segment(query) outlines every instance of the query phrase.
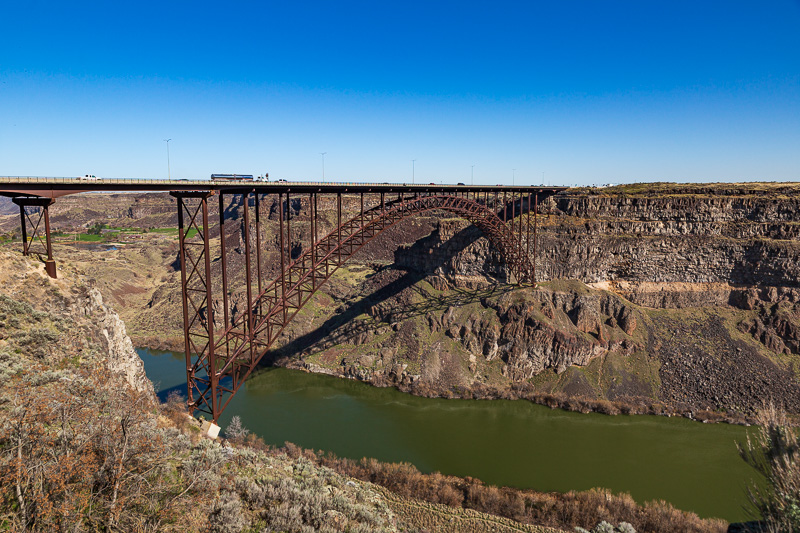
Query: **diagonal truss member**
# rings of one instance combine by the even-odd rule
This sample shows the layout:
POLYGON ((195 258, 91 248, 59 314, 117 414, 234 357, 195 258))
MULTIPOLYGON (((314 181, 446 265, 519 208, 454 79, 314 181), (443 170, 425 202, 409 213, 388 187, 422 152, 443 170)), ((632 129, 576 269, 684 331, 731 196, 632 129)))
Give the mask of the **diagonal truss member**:
POLYGON ((247 304, 243 310, 233 315, 229 307, 223 194, 220 194, 220 261, 222 288, 223 326, 215 333, 208 211, 209 192, 172 193, 178 200, 184 324, 189 404, 192 409, 208 413, 216 421, 237 391, 291 321, 335 271, 365 245, 384 231, 409 217, 432 211, 446 211, 466 219, 479 228, 499 252, 512 280, 519 283, 535 284, 535 265, 531 258, 531 216, 523 221, 522 212, 534 213, 533 255, 536 256, 536 229, 535 220, 538 197, 532 194, 492 199, 489 195, 431 194, 398 195, 397 199, 389 200, 381 192, 379 204, 365 211, 363 193, 359 214, 342 223, 342 193, 336 195, 336 228, 317 241, 318 210, 316 193, 309 194, 311 245, 291 263, 290 213, 292 205, 288 193, 278 195, 280 270, 278 277, 266 286, 262 286, 261 243, 259 216, 259 196, 254 193, 255 215, 255 236, 251 236, 250 201, 251 191, 244 191, 242 204, 244 212, 240 250, 244 249, 244 268, 247 304), (254 239, 257 282, 254 287, 252 257, 254 239))
POLYGON ((57 278, 56 264, 53 258, 49 214, 49 206, 55 201, 50 198, 35 196, 18 196, 12 198, 12 202, 19 206, 23 247, 23 255, 37 255, 39 259, 44 261, 47 274, 53 278, 57 278))

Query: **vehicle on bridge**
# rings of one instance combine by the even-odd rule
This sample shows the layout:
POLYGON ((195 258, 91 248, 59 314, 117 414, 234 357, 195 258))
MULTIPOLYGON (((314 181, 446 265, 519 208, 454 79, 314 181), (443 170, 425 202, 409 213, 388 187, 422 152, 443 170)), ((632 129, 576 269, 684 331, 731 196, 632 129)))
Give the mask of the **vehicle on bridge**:
POLYGON ((78 178, 79 180, 88 181, 98 181, 102 178, 99 178, 94 175, 87 174, 83 176, 78 178))
POLYGON ((211 174, 211 180, 225 180, 248 181, 254 181, 254 175, 226 174, 211 174))

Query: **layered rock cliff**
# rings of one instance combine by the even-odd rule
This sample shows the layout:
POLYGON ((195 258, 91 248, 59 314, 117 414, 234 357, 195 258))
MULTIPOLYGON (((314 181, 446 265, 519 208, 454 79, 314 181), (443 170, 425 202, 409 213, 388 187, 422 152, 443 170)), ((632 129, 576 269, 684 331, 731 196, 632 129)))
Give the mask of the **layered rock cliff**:
MULTIPOLYGON (((525 289, 497 295, 504 271, 498 254, 477 230, 458 220, 440 220, 432 235, 397 250, 394 265, 412 273, 394 290, 373 292, 384 303, 368 305, 370 318, 389 327, 375 329, 376 346, 364 326, 347 325, 355 316, 321 326, 328 339, 306 348, 306 367, 379 382, 415 384, 450 394, 455 389, 528 383, 540 391, 599 399, 660 402, 692 408, 751 412, 765 401, 776 401, 795 411, 800 410, 800 389, 795 375, 798 359, 800 247, 792 240, 800 226, 800 194, 793 187, 764 184, 689 186, 656 184, 649 186, 568 191, 543 203, 538 223, 537 274, 543 284, 535 291, 525 289), (434 304, 422 321, 397 312, 415 298, 434 304), (445 305, 448 295, 471 294, 456 305, 445 305), (478 369, 498 364, 495 373, 478 369), (414 349, 420 336, 423 348, 414 349), (480 290, 496 289, 481 296, 480 290)), ((376 284, 390 288, 395 281, 376 284)))

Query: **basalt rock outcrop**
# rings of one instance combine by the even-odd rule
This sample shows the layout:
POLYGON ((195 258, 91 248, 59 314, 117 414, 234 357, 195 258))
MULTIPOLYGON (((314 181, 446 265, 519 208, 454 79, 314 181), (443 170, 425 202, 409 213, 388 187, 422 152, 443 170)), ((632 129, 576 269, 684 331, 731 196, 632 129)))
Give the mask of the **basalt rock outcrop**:
MULTIPOLYGON (((543 390, 609 399, 638 397, 705 409, 730 409, 749 413, 770 399, 800 412, 800 392, 794 373, 800 342, 800 247, 793 241, 800 229, 800 194, 792 186, 752 185, 689 186, 656 184, 648 186, 569 191, 543 202, 537 226, 537 278, 545 284, 535 291, 527 289, 483 298, 479 295, 505 279, 499 254, 478 231, 459 219, 441 219, 431 235, 395 251, 395 265, 421 277, 431 290, 416 290, 417 297, 446 301, 448 293, 468 293, 481 300, 480 310, 464 304, 427 312, 424 322, 396 311, 404 304, 394 299, 370 306, 372 319, 389 327, 385 332, 344 334, 344 324, 337 336, 337 357, 324 349, 319 352, 341 365, 337 374, 376 381, 431 383, 443 388, 530 381, 543 390), (428 350, 439 354, 431 364, 424 355, 404 356, 415 337, 424 339, 428 350), (370 357, 348 355, 349 351, 371 352, 373 339, 389 335, 375 351, 381 355, 378 367, 370 357), (414 325, 403 335, 408 320, 414 325), (347 348, 351 337, 357 349, 347 348)), ((313 347, 306 351, 308 365, 316 365, 313 347)))
POLYGON ((6 252, 0 252, 0 284, 3 288, 0 298, 2 302, 0 316, 0 366, 7 379, 14 374, 14 368, 21 364, 42 362, 52 367, 72 368, 89 367, 96 371, 107 370, 112 379, 118 379, 134 390, 145 393, 155 400, 152 384, 145 375, 143 364, 134 349, 123 322, 117 313, 106 305, 99 291, 88 285, 83 277, 71 270, 64 268, 58 280, 51 279, 37 260, 6 252))

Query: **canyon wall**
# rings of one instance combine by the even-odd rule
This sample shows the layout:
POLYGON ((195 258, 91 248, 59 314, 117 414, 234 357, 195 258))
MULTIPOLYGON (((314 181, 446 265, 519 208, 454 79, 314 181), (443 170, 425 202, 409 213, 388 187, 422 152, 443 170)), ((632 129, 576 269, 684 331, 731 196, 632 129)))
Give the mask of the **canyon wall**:
MULTIPOLYGON (((541 202, 536 228, 537 289, 504 285, 506 271, 499 254, 476 228, 443 212, 409 219, 372 241, 330 280, 292 324, 265 360, 385 384, 399 385, 422 394, 468 396, 478 390, 510 390, 524 385, 540 393, 622 401, 635 401, 748 412, 771 398, 800 413, 800 396, 796 376, 800 344, 800 247, 795 243, 800 229, 800 195, 791 184, 701 185, 647 184, 599 189, 571 189, 541 202)), ((160 347, 181 348, 179 278, 175 235, 127 245, 106 255, 103 269, 94 268, 97 257, 73 255, 123 314, 137 339, 147 345, 157 338, 160 347)), ((55 224, 105 221, 124 227, 173 227, 175 204, 169 196, 153 195, 91 195, 91 202, 72 197, 55 224)), ((277 274, 277 198, 268 195, 261 203, 262 245, 267 280, 277 274)), ((227 237, 232 275, 244 268, 241 196, 229 196, 224 207, 229 226, 227 237)), ((290 204, 293 255, 301 253, 310 239, 309 198, 298 195, 290 204)), ((335 198, 320 199, 320 236, 335 228, 335 198)), ((359 196, 343 195, 343 219, 360 211, 359 196)), ((229 285, 236 308, 243 302, 241 282, 229 285)), ((216 201, 211 203, 211 220, 218 220, 216 201)), ((218 227, 212 226, 212 238, 218 238, 218 227)))

